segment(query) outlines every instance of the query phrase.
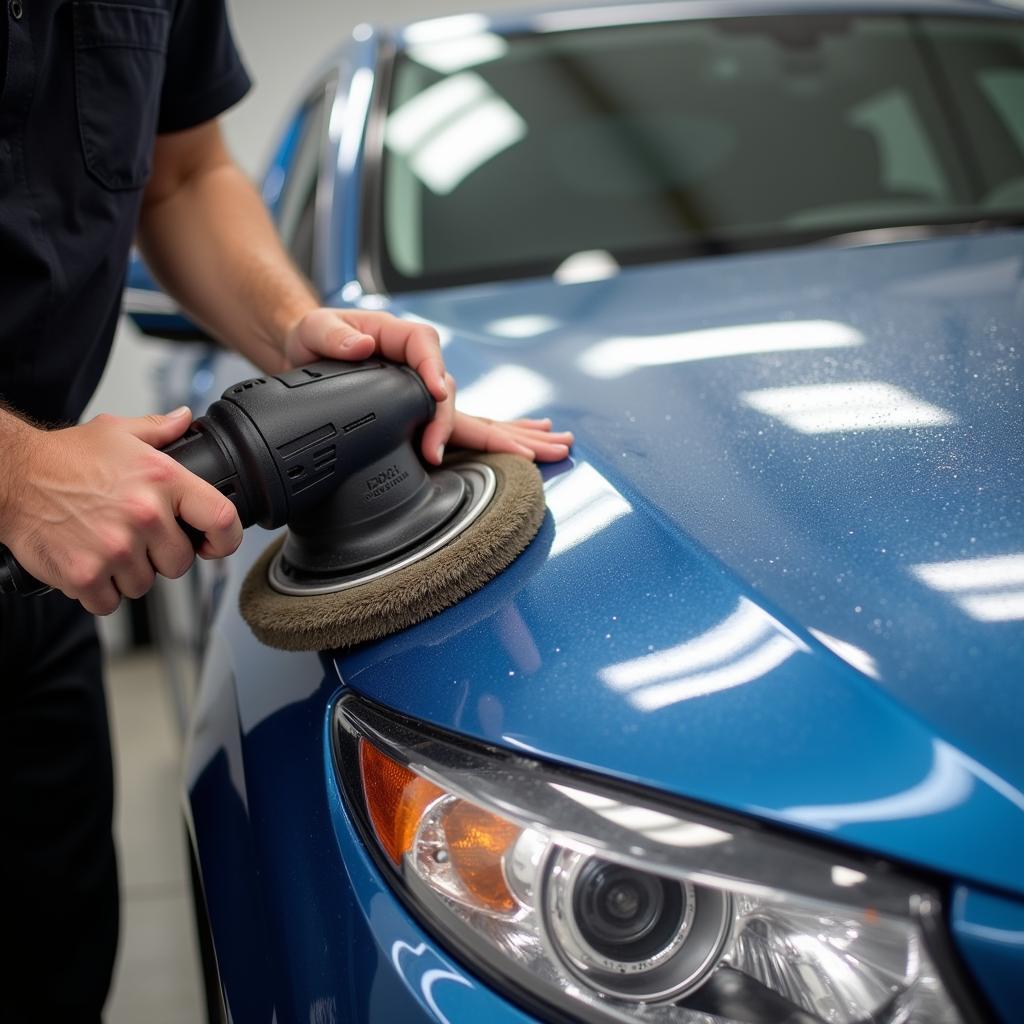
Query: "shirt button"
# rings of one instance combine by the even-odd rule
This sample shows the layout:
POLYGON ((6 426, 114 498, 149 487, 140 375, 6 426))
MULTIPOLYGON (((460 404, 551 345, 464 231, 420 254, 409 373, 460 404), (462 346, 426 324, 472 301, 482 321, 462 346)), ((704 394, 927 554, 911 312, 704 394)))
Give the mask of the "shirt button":
POLYGON ((22 0, 11 0, 10 5, 10 12, 15 21, 21 20, 23 13, 23 7, 22 0))

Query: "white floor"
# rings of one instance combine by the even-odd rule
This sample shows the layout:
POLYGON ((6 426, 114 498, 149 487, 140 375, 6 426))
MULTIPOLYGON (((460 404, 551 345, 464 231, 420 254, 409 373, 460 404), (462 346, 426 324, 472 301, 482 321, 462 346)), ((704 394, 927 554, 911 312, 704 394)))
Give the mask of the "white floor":
POLYGON ((180 807, 180 743, 158 663, 153 655, 131 655, 112 659, 107 678, 118 785, 116 830, 119 844, 122 899, 121 941, 112 994, 107 1007, 107 1024, 198 1024, 205 1019, 191 906, 186 879, 185 840, 180 807))

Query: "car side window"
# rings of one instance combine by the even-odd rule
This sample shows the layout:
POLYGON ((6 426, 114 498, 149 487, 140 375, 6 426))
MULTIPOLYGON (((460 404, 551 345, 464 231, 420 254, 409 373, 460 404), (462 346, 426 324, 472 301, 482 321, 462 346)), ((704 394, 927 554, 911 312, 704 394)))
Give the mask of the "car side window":
POLYGON ((322 83, 308 99, 300 116, 301 121, 295 151, 287 171, 279 208, 278 230, 283 242, 301 271, 309 278, 313 278, 316 197, 322 149, 328 112, 328 97, 334 93, 326 83, 322 83))

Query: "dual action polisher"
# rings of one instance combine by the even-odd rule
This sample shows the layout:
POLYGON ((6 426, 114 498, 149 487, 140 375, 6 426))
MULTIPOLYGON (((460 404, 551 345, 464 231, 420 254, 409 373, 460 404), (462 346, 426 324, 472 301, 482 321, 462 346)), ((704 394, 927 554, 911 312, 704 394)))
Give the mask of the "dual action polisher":
MULTIPOLYGON (((418 375, 407 367, 372 359, 361 363, 322 361, 274 376, 252 378, 232 386, 164 452, 233 501, 243 526, 289 527, 250 570, 240 593, 240 609, 259 640, 289 650, 321 650, 351 645, 387 635, 437 613, 483 585, 515 559, 537 532, 544 515, 543 491, 537 467, 520 456, 464 453, 448 458, 442 468, 427 468, 417 455, 418 432, 434 415, 435 404, 418 375)), ((22 569, 8 550, 0 546, 0 593, 36 594, 48 589, 22 569)), ((203 536, 181 524, 197 547, 203 536)))

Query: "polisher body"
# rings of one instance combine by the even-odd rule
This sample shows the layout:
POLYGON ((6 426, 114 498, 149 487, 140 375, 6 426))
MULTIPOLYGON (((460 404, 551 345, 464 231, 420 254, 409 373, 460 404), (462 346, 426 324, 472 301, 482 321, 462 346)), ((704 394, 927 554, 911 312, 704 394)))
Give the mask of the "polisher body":
MULTIPOLYGON (((277 375, 248 379, 230 387, 183 436, 162 450, 190 471, 213 485, 235 504, 243 527, 257 523, 267 528, 296 524, 295 561, 316 561, 322 551, 303 558, 302 536, 318 540, 324 533, 352 534, 351 543, 361 543, 362 558, 388 553, 442 523, 462 495, 430 481, 413 445, 417 432, 434 415, 435 403, 418 375, 408 368, 377 359, 358 363, 322 361, 277 375)), ((0 593, 38 594, 49 589, 24 571, 7 549, 0 547, 0 593)), ((185 523, 179 523, 198 547, 203 535, 185 523)))
POLYGON ((433 416, 434 402, 417 374, 406 367, 375 360, 359 363, 322 361, 274 376, 252 378, 231 386, 182 437, 163 450, 191 471, 211 483, 235 504, 244 528, 255 523, 272 530, 320 505, 348 479, 365 475, 375 479, 377 463, 398 463, 405 471, 408 460, 418 461, 411 443, 416 432, 433 416))

